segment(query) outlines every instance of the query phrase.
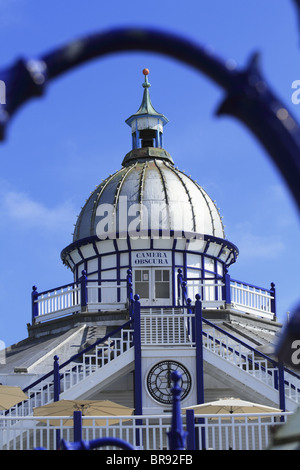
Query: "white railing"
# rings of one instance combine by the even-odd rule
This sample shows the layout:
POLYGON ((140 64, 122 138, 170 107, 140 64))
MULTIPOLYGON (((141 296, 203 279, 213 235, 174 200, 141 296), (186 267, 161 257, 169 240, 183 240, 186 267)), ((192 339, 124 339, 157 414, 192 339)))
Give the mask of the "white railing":
POLYGON ((204 441, 206 449, 215 450, 266 450, 272 446, 272 436, 276 426, 281 426, 280 417, 282 416, 285 422, 287 417, 291 412, 283 413, 261 414, 234 414, 230 415, 226 414, 212 415, 195 415, 195 418, 202 420, 203 424, 196 423, 195 428, 200 430, 196 435, 198 438, 198 448, 201 449, 203 444, 201 431, 204 427, 204 441))
POLYGON ((230 284, 231 290, 231 302, 235 308, 242 308, 246 312, 255 314, 272 320, 274 317, 274 313, 271 308, 272 306, 272 301, 274 298, 269 290, 257 287, 244 283, 237 281, 231 280, 230 284))
MULTIPOLYGON (((291 413, 274 413, 267 416, 262 414, 240 415, 231 416, 225 415, 195 415, 196 418, 202 419, 202 423, 196 422, 195 429, 199 428, 198 439, 196 436, 196 446, 201 450, 204 443, 206 449, 221 450, 265 450, 271 445, 270 430, 279 424, 279 416, 286 416, 291 413), (201 439, 200 428, 204 430, 205 442, 201 439)), ((171 415, 144 415, 142 416, 125 416, 113 417, 118 421, 114 424, 109 424, 109 417, 84 417, 85 423, 82 427, 82 439, 86 441, 106 437, 114 437, 127 441, 138 449, 147 450, 162 450, 168 448, 168 442, 167 433, 170 429, 171 415), (94 425, 97 419, 107 420, 106 424, 99 426, 94 425)), ((13 417, 0 417, 0 450, 31 450, 40 447, 50 450, 56 449, 57 430, 60 432, 60 438, 73 443, 73 425, 63 425, 63 421, 73 417, 63 416, 57 419, 57 425, 50 424, 54 417, 40 417, 20 418, 17 424, 13 422, 13 417)), ((183 413, 183 425, 186 430, 185 417, 183 413)))
POLYGON ((225 304, 225 302, 223 298, 222 291, 224 284, 221 280, 217 281, 213 279, 211 280, 208 279, 204 282, 199 281, 192 279, 188 280, 187 287, 187 298, 195 299, 196 294, 201 294, 202 303, 204 308, 217 308, 225 304))
POLYGON ((194 318, 194 314, 183 313, 181 309, 167 308, 150 308, 141 310, 141 341, 144 346, 171 345, 192 345, 192 340, 191 336, 192 330, 192 323, 194 318))
POLYGON ((91 352, 85 353, 75 362, 71 362, 68 366, 61 371, 61 392, 65 392, 70 389, 107 364, 113 361, 126 351, 128 351, 133 345, 133 330, 129 329, 125 330, 121 329, 119 335, 117 336, 108 337, 105 342, 95 346, 95 347, 91 352))
POLYGON ((80 295, 80 285, 71 284, 60 288, 39 294, 39 297, 34 301, 37 305, 38 312, 35 318, 36 322, 42 321, 46 318, 49 320, 53 318, 66 315, 80 311, 81 296, 80 295))
POLYGON ((229 275, 226 275, 225 278, 208 278, 204 279, 200 278, 189 278, 183 279, 180 275, 178 278, 180 285, 178 289, 177 295, 179 303, 182 304, 181 296, 184 295, 186 300, 187 298, 194 299, 196 294, 200 294, 202 302, 203 308, 216 308, 225 307, 226 304, 231 304, 233 308, 241 311, 245 313, 250 313, 257 316, 273 320, 275 316, 275 289, 267 289, 249 284, 241 281, 231 280, 229 275), (186 281, 186 287, 183 287, 183 281, 186 281))
MULTIPOLYGON (((81 382, 108 363, 110 363, 120 356, 124 352, 129 350, 133 345, 133 329, 120 329, 117 335, 106 336, 104 341, 97 345, 88 352, 74 356, 74 360, 67 361, 66 365, 60 369, 60 393, 66 392, 81 382)), ((18 405, 12 407, 6 412, 7 416, 18 418, 32 414, 35 407, 42 406, 54 400, 54 387, 53 374, 49 373, 47 378, 39 383, 27 388, 26 393, 29 398, 18 405)))
MULTIPOLYGON (((220 329, 214 328, 210 322, 204 320, 205 323, 210 325, 210 328, 204 331, 203 343, 203 347, 225 359, 235 366, 240 368, 260 381, 273 388, 276 388, 278 380, 278 368, 275 362, 266 356, 260 354, 254 349, 242 342, 238 342, 230 335, 221 332, 220 329)), ((286 397, 300 404, 300 380, 297 375, 285 370, 284 372, 285 394, 286 397)))
POLYGON ((127 290, 126 281, 122 282, 108 283, 99 284, 88 279, 86 287, 87 297, 83 307, 81 295, 81 284, 72 284, 36 294, 37 297, 33 300, 33 309, 35 309, 34 322, 41 322, 51 320, 63 316, 79 312, 83 309, 88 311, 99 310, 112 310, 125 308, 127 299, 127 290))
POLYGON ((114 310, 122 308, 126 308, 125 307, 127 300, 127 288, 126 281, 120 283, 116 282, 115 283, 110 281, 109 283, 103 282, 102 284, 94 283, 89 280, 87 286, 87 309, 90 311, 99 309, 106 310, 114 310))

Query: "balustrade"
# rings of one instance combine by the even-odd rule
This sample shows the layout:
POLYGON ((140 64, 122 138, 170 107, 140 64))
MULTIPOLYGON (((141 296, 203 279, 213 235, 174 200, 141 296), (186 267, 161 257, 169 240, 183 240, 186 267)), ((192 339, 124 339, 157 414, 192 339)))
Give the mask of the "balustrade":
POLYGON ((182 309, 176 308, 169 309, 161 308, 146 308, 141 310, 141 340, 143 345, 179 345, 183 346, 193 344, 191 335, 192 331, 192 326, 194 315, 186 312, 182 309))
POLYGON ((271 320, 276 320, 276 309, 275 286, 272 282, 270 290, 230 278, 230 275, 226 272, 223 277, 201 278, 197 278, 193 277, 183 278, 182 270, 178 268, 177 283, 177 298, 178 305, 186 305, 188 297, 195 298, 196 293, 201 293, 202 303, 204 308, 224 308, 226 307, 233 308, 245 313, 251 313, 257 316, 271 320))

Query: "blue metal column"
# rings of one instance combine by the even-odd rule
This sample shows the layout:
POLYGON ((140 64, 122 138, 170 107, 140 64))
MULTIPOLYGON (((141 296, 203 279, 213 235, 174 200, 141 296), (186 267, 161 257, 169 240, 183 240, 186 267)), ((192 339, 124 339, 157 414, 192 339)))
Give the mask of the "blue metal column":
POLYGON ((133 313, 133 292, 132 275, 132 271, 133 270, 129 269, 127 271, 127 298, 129 305, 129 313, 130 319, 132 319, 133 313))
POLYGON ((172 419, 171 428, 167 435, 168 435, 169 447, 170 450, 184 450, 185 448, 186 433, 183 429, 182 422, 180 402, 181 388, 178 382, 181 380, 181 376, 176 370, 171 373, 171 378, 174 383, 172 390, 171 388, 172 398, 172 419))
POLYGON ((59 401, 60 389, 60 382, 59 365, 59 361, 58 363, 59 358, 56 354, 54 357, 53 375, 54 373, 54 401, 59 401))
POLYGON ((271 311, 274 315, 273 320, 276 321, 276 294, 275 285, 272 281, 270 291, 272 295, 273 299, 271 299, 271 311))
POLYGON ((31 296, 32 300, 32 324, 34 323, 34 319, 38 316, 38 305, 36 301, 38 297, 39 293, 38 295, 37 287, 35 286, 32 287, 32 292, 31 296))
MULTIPOLYGON (((279 399, 279 407, 282 411, 286 411, 285 395, 284 376, 284 365, 281 363, 279 363, 278 366, 278 379, 279 399)), ((281 421, 284 421, 284 417, 281 417, 281 421)))
POLYGON ((74 441, 81 441, 82 439, 82 412, 78 410, 73 412, 73 425, 74 441))
POLYGON ((182 270, 179 268, 177 272, 178 272, 177 277, 177 304, 180 305, 181 293, 182 276, 182 270))
MULTIPOLYGON (((140 308, 139 295, 134 295, 133 312, 134 338, 134 355, 135 359, 134 382, 134 399, 135 415, 143 415, 142 398, 142 382, 141 349, 141 329, 140 312, 140 308)), ((141 445, 140 433, 140 429, 138 427, 136 430, 136 445, 139 446, 141 445)), ((137 426, 142 425, 142 420, 137 420, 136 422, 137 426)))
POLYGON ((187 450, 196 450, 195 441, 195 424, 194 411, 193 409, 190 409, 186 410, 186 419, 187 439, 187 450))
POLYGON ((229 276, 228 271, 225 267, 224 272, 224 286, 222 287, 222 291, 223 299, 227 305, 231 303, 231 295, 230 278, 230 274, 229 276))
MULTIPOLYGON (((56 354, 54 357, 53 373, 54 387, 54 402, 59 401, 60 391, 60 380, 59 365, 59 361, 58 363, 59 358, 56 354)), ((56 431, 56 449, 60 449, 60 431, 58 428, 56 431)))
POLYGON ((197 395, 197 404, 200 404, 204 403, 204 384, 203 361, 203 353, 202 330, 202 304, 200 298, 200 294, 196 294, 195 311, 196 335, 195 333, 196 349, 196 373, 197 395))
POLYGON ((80 278, 81 288, 81 307, 84 308, 87 306, 88 295, 87 292, 87 278, 86 271, 84 270, 82 270, 82 277, 80 278))
MULTIPOLYGON (((201 298, 200 294, 196 294, 195 309, 195 324, 196 358, 196 375, 197 397, 197 404, 201 404, 204 403, 204 381, 203 358, 202 321, 202 305, 201 298)), ((200 430, 201 434, 201 444, 203 450, 206 446, 205 439, 205 428, 201 426, 200 430)), ((203 419, 200 419, 200 424, 204 423, 203 419)))

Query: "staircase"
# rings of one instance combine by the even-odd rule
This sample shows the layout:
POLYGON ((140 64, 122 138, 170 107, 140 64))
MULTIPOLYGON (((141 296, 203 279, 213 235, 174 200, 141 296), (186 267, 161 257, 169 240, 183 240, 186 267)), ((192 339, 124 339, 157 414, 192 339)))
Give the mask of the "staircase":
MULTIPOLYGON (((204 368, 208 367, 211 375, 221 378, 224 383, 241 390, 246 390, 260 401, 260 397, 268 398, 275 406, 279 408, 279 395, 280 385, 278 365, 275 361, 221 328, 207 320, 203 318, 203 346, 204 368)), ((134 319, 123 325, 113 332, 105 336, 72 357, 59 367, 60 399, 86 398, 94 392, 103 389, 116 378, 134 369, 134 319)), ((141 322, 141 342, 143 347, 154 347, 160 345, 179 348, 183 347, 196 348, 196 344, 193 332, 197 313, 181 308, 142 309, 141 322)), ((6 414, 10 416, 30 416, 33 412, 33 408, 46 404, 54 399, 55 380, 53 372, 50 372, 24 390, 29 399, 16 406, 12 407, 6 414)), ((287 411, 294 411, 300 402, 300 377, 292 371, 284 369, 284 389, 287 411)))
MULTIPOLYGON (((222 381, 230 387, 234 386, 236 389, 245 390, 257 398, 257 401, 267 398, 275 406, 279 408, 279 396, 280 384, 278 363, 273 359, 263 354, 248 344, 238 339, 234 336, 207 320, 203 319, 203 341, 204 361, 209 367, 210 374, 216 377, 220 377, 220 370, 222 375, 222 381)), ((282 391, 285 396, 285 406, 287 411, 294 411, 300 402, 300 376, 292 371, 284 367, 284 378, 282 386, 282 391)))
POLYGON ((131 328, 131 322, 127 322, 113 332, 98 340, 93 344, 89 346, 79 353, 73 356, 63 364, 59 366, 59 371, 58 380, 55 380, 55 372, 50 372, 23 390, 28 395, 29 399, 11 408, 4 414, 15 417, 32 415, 35 407, 44 405, 54 400, 55 392, 55 388, 59 382, 60 395, 60 399, 72 399, 79 398, 84 399, 86 395, 104 388, 118 376, 119 377, 134 369, 133 331, 131 328))

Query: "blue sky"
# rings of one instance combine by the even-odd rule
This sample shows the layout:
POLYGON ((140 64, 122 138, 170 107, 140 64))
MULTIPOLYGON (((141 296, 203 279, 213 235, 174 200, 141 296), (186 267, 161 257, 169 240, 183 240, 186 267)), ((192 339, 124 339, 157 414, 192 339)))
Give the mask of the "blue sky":
MULTIPOLYGON (((225 223, 226 238, 237 245, 240 251, 239 259, 229 272, 234 278, 266 287, 275 281, 277 292, 278 319, 285 321, 287 311, 292 311, 300 297, 299 282, 299 216, 289 191, 267 153, 244 126, 230 117, 216 118, 215 112, 223 97, 223 91, 203 75, 177 61, 157 54, 136 52, 111 55, 84 65, 52 82, 48 87, 44 98, 33 100, 16 114, 9 127, 6 141, 0 145, 1 162, 0 183, 0 226, 1 260, 0 274, 1 324, 0 339, 9 345, 27 337, 26 324, 31 321, 31 288, 34 283, 43 291, 72 281, 72 273, 63 266, 60 259, 60 251, 72 241, 72 234, 76 218, 90 193, 106 176, 120 168, 123 157, 131 148, 130 128, 123 121, 138 109, 142 96, 143 67, 150 68, 151 97, 155 108, 168 117, 169 122, 165 129, 164 144, 178 167, 197 180, 217 203, 225 223)), ((242 68, 253 52, 260 51, 262 71, 269 84, 300 122, 300 105, 291 103, 292 82, 300 78, 300 38, 296 13, 292 1, 256 0, 216 0, 212 2, 197 0, 110 1, 0 0, 0 18, 1 68, 8 66, 20 57, 36 58, 78 37, 120 26, 147 26, 177 33, 213 49, 220 57, 233 60, 242 68)))

